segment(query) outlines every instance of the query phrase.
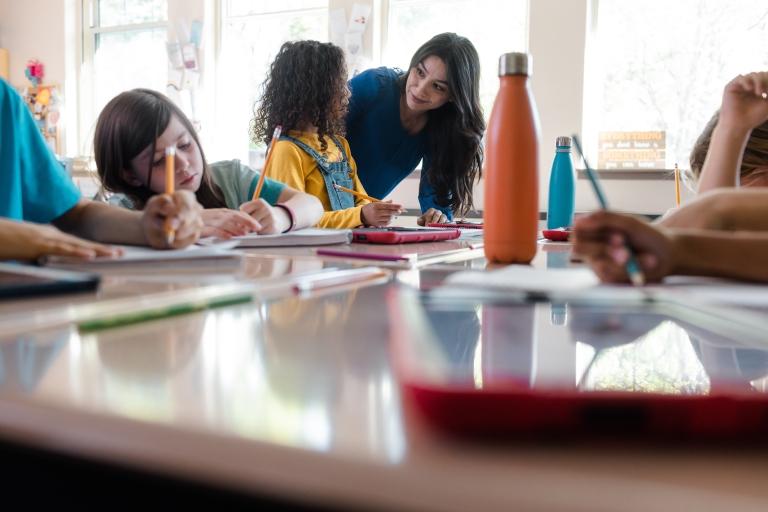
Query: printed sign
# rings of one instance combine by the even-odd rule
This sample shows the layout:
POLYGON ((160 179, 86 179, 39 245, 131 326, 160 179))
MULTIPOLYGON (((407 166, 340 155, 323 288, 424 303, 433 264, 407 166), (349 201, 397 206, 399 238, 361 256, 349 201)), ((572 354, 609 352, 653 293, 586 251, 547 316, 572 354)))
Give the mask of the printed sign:
POLYGON ((664 169, 666 165, 666 131, 620 131, 616 132, 599 132, 598 169, 625 169, 629 170, 648 169, 664 169))

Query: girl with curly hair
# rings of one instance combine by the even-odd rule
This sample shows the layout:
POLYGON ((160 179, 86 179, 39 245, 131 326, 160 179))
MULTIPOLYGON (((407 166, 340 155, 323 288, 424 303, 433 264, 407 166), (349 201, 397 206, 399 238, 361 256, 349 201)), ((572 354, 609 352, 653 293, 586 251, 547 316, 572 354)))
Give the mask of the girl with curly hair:
POLYGON ((453 215, 464 216, 473 206, 473 185, 480 176, 483 161, 482 138, 486 128, 479 96, 480 64, 478 54, 471 41, 454 33, 443 33, 435 36, 421 46, 414 54, 406 72, 397 69, 382 67, 364 71, 350 80, 351 98, 346 124, 351 148, 360 166, 360 177, 366 189, 375 197, 387 196, 422 160, 419 194, 422 215, 418 220, 419 224, 449 220, 453 215))
POLYGON ((339 186, 366 194, 357 174, 357 168, 346 139, 344 121, 348 104, 349 92, 346 82, 346 67, 343 51, 333 44, 314 41, 295 41, 283 44, 271 65, 252 124, 253 141, 269 144, 276 126, 281 126, 283 135, 273 146, 268 172, 270 177, 319 198, 325 210, 318 224, 319 227, 349 228, 361 225, 372 226, 386 226, 401 210, 401 205, 385 202, 373 202, 337 188, 339 186))

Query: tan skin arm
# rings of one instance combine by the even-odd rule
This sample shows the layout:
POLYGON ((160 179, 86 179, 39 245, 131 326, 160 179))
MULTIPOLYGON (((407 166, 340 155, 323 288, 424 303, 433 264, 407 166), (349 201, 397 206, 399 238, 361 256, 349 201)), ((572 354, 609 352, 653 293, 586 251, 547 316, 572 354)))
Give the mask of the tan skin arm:
POLYGON ((743 153, 753 128, 757 127, 768 119, 768 100, 764 95, 768 97, 768 71, 738 76, 725 86, 718 123, 714 129, 699 181, 698 192, 706 192, 722 187, 734 187, 740 184, 739 176, 743 153))
POLYGON ((574 224, 574 252, 584 258, 604 282, 629 282, 625 267, 628 256, 627 244, 635 251, 638 262, 649 282, 657 282, 669 275, 688 275, 722 277, 753 281, 768 282, 768 267, 765 262, 768 251, 768 232, 741 232, 735 233, 704 230, 681 230, 660 228, 635 217, 609 212, 601 211, 579 218, 574 224))
POLYGON ((768 189, 760 187, 736 189, 719 189, 702 195, 683 207, 673 211, 658 223, 662 226, 669 228, 684 228, 733 231, 768 231, 768 189))
POLYGON ((106 204, 83 199, 63 215, 53 221, 54 225, 63 231, 85 238, 106 243, 137 245, 148 245, 155 248, 183 248, 197 241, 203 226, 200 214, 201 208, 190 191, 178 191, 172 195, 158 195, 151 198, 142 212, 127 210, 106 204), (175 236, 169 246, 166 236, 166 227, 173 229, 175 236))

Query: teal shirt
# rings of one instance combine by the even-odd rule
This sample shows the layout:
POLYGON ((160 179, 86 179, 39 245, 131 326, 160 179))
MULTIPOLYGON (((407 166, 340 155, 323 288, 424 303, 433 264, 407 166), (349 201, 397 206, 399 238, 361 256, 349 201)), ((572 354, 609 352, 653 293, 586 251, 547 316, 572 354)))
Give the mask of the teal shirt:
MULTIPOLYGON (((238 209, 240 205, 251 200, 259 179, 260 174, 251 168, 243 164, 238 160, 230 160, 216 162, 207 166, 212 180, 219 188, 223 194, 226 206, 231 209, 238 209)), ((276 204, 286 185, 282 183, 266 177, 259 197, 264 199, 271 205, 276 204)), ((130 209, 135 208, 131 200, 122 194, 114 194, 108 202, 130 209)))
POLYGON ((59 217, 74 207, 80 199, 80 194, 64 168, 56 159, 45 142, 29 110, 17 92, 0 78, 0 217, 43 223, 48 223, 59 217))
MULTIPOLYGON (((240 205, 252 199, 260 174, 251 168, 243 164, 239 160, 218 161, 209 165, 212 181, 222 190, 227 207, 233 209, 238 209, 240 205)), ((271 205, 276 204, 280 195, 287 185, 269 178, 265 178, 260 196, 271 205)))

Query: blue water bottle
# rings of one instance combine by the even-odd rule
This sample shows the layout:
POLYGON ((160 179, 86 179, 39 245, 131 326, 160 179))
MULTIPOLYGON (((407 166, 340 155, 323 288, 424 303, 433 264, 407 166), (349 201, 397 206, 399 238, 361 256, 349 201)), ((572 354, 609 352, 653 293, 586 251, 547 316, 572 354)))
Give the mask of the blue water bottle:
POLYGON ((556 140, 556 152, 551 171, 549 186, 549 195, 547 219, 547 229, 570 228, 573 221, 575 198, 575 173, 571 156, 571 137, 560 136, 556 140))

